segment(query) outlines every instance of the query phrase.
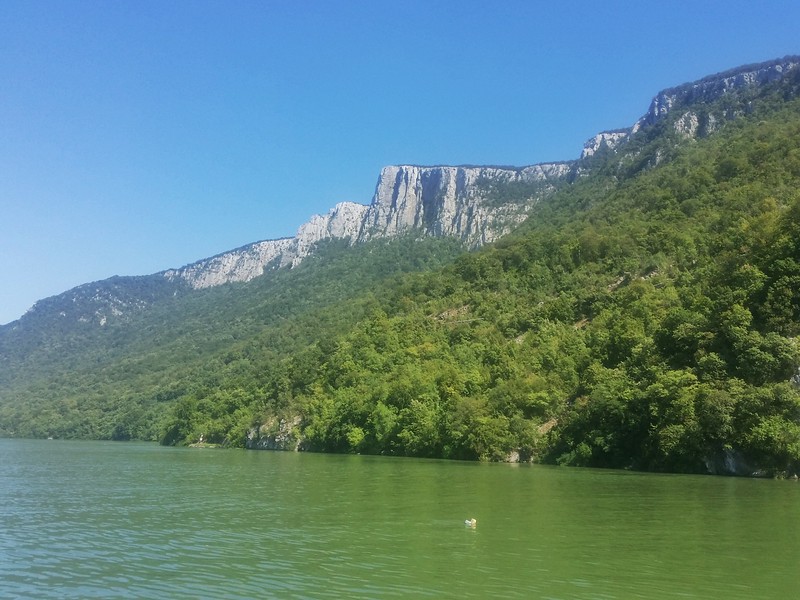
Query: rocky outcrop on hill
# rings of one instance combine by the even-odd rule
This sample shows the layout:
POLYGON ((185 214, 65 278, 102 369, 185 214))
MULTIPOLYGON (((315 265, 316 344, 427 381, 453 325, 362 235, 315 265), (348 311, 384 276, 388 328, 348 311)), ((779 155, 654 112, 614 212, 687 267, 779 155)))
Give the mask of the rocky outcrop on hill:
POLYGON ((167 270, 162 274, 169 280, 184 280, 197 289, 221 285, 225 283, 240 281, 248 281, 263 274, 270 266, 282 266, 281 260, 285 253, 292 246, 293 238, 280 239, 258 242, 191 264, 180 269, 167 270))
POLYGON ((792 384, 796 387, 800 388, 800 367, 798 367, 794 375, 791 377, 790 382, 792 384))
POLYGON ((621 130, 602 132, 585 142, 581 156, 582 160, 593 156, 602 149, 613 150, 628 138, 630 134, 630 129, 621 129, 621 130))
POLYGON ((788 56, 781 59, 753 65, 748 65, 706 77, 698 81, 663 90, 654 97, 646 114, 638 120, 631 130, 632 134, 646 126, 655 124, 676 108, 693 104, 710 104, 726 94, 745 88, 753 88, 782 80, 789 74, 796 71, 800 65, 800 56, 788 56))
POLYGON ((375 194, 361 230, 355 240, 362 241, 377 237, 389 237, 416 230, 425 235, 458 237, 473 247, 492 242, 526 217, 532 202, 487 204, 492 185, 501 182, 543 183, 544 187, 568 176, 572 168, 569 163, 549 163, 520 168, 498 167, 438 166, 434 167, 404 166, 385 167, 381 172, 375 194))
POLYGON ((326 239, 350 239, 352 244, 416 231, 423 236, 449 236, 461 239, 472 248, 494 241, 526 218, 538 199, 553 189, 554 184, 572 174, 572 163, 547 163, 520 168, 504 167, 440 166, 427 167, 407 165, 385 167, 381 172, 371 204, 365 205, 349 202, 338 203, 327 215, 316 215, 300 227, 295 237, 258 242, 181 268, 166 271, 162 274, 169 280, 183 280, 196 289, 232 282, 248 281, 274 268, 296 265, 312 253, 319 242, 326 239), (488 204, 493 184, 511 182, 541 184, 535 196, 520 201, 488 204))
POLYGON ((300 432, 300 426, 303 419, 299 416, 294 416, 287 418, 272 418, 260 426, 249 431, 246 438, 245 447, 249 449, 295 451, 301 449, 302 439, 300 432))
MULTIPOLYGON (((765 85, 783 80, 789 75, 797 75, 800 70, 800 56, 789 56, 782 59, 753 65, 749 65, 704 78, 698 81, 663 90, 654 97, 646 113, 631 128, 602 132, 585 142, 581 158, 589 158, 602 149, 615 150, 632 136, 643 129, 656 124, 683 107, 696 106, 708 106, 725 95, 748 88, 757 89, 765 85)), ((722 122, 741 115, 747 110, 747 106, 733 105, 728 107, 721 107, 717 112, 707 111, 687 110, 674 120, 674 129, 682 135, 693 138, 706 136, 714 132, 722 122)))

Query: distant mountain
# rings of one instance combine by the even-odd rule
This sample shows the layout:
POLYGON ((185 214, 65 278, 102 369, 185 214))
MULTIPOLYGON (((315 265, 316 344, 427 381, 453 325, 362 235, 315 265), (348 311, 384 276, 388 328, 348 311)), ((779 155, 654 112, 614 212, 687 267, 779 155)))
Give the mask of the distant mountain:
POLYGON ((334 238, 345 238, 356 244, 377 237, 389 237, 413 231, 425 236, 453 236, 476 248, 500 238, 526 219, 535 205, 560 185, 572 181, 585 165, 586 160, 603 149, 617 149, 634 134, 645 128, 652 127, 676 111, 683 111, 673 126, 676 132, 688 137, 703 137, 713 133, 719 125, 748 112, 747 104, 722 105, 711 111, 698 109, 697 106, 709 106, 724 96, 782 81, 785 76, 798 68, 800 57, 790 56, 779 60, 742 67, 662 91, 655 96, 647 112, 632 127, 599 133, 585 143, 580 159, 565 162, 545 163, 522 167, 462 166, 387 166, 381 172, 372 201, 368 206, 349 202, 337 204, 327 215, 316 215, 298 229, 296 237, 258 242, 163 274, 168 278, 181 278, 197 289, 235 281, 247 281, 273 268, 296 265, 313 251, 318 241, 334 238), (492 202, 492 185, 530 184, 531 196, 510 202, 492 202))
MULTIPOLYGON (((339 203, 325 215, 315 215, 299 228, 294 237, 255 242, 185 266, 142 277, 115 277, 108 281, 87 284, 37 303, 21 320, 62 318, 94 322, 103 326, 111 319, 123 317, 166 296, 185 292, 186 287, 200 289, 236 282, 249 281, 279 268, 296 266, 314 251, 320 241, 331 239, 347 239, 351 244, 410 233, 425 236, 449 236, 461 240, 471 248, 476 248, 500 238, 526 219, 537 204, 560 186, 585 173, 592 157, 604 150, 624 150, 625 143, 637 132, 651 129, 678 111, 681 115, 671 123, 674 131, 685 137, 702 137, 711 134, 723 123, 748 113, 748 105, 740 93, 783 81, 788 74, 796 73, 800 57, 788 56, 778 60, 745 66, 662 91, 655 96, 647 112, 630 128, 602 132, 585 142, 580 159, 520 167, 470 166, 388 166, 381 171, 372 201, 369 205, 347 202, 339 203), (528 194, 524 197, 499 198, 493 193, 497 187, 520 183, 528 194), (726 96, 737 99, 728 104, 718 104, 711 111, 706 108, 726 96)), ((17 323, 9 323, 6 328, 15 328, 17 323)))
POLYGON ((118 277, 84 285, 36 303, 21 319, 0 328, 0 435, 159 439, 166 443, 221 442, 243 445, 470 458, 528 458, 573 464, 678 470, 783 470, 795 460, 792 380, 800 363, 796 344, 800 283, 791 217, 800 173, 794 116, 800 91, 800 57, 793 56, 729 71, 659 92, 642 118, 628 128, 605 131, 587 141, 577 160, 528 166, 393 166, 382 169, 371 204, 343 203, 303 224, 294 237, 258 242, 179 268, 141 277, 118 277))
MULTIPOLYGON (((697 81, 662 90, 653 99, 646 113, 632 127, 600 133, 585 144, 582 158, 590 157, 602 148, 615 149, 632 135, 645 128, 652 127, 679 111, 679 116, 671 122, 676 132, 691 138, 708 136, 725 122, 747 114, 751 108, 746 94, 756 94, 771 84, 784 82, 788 76, 795 75, 800 60, 800 56, 788 56, 781 59, 755 64, 747 65, 705 77, 697 81), (728 96, 733 102, 714 104, 728 96)), ((790 95, 797 91, 787 90, 790 95)))
POLYGON ((348 239, 353 245, 377 238, 392 237, 412 232, 418 235, 439 237, 446 236, 458 238, 473 248, 495 240, 523 221, 536 202, 573 173, 573 165, 566 163, 553 163, 520 168, 449 166, 423 167, 406 165, 385 167, 381 172, 372 202, 369 206, 348 202, 338 204, 324 216, 316 215, 300 227, 295 237, 258 242, 181 268, 164 272, 164 276, 171 280, 183 279, 196 289, 237 281, 248 281, 276 268, 294 266, 312 253, 319 242, 328 239, 348 239), (537 193, 523 203, 486 205, 491 185, 496 182, 538 184, 537 193))

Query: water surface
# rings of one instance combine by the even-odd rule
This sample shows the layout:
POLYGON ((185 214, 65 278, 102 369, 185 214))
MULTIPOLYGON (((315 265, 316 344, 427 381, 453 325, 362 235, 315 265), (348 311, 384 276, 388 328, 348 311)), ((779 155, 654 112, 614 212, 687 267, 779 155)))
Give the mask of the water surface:
POLYGON ((640 598, 767 599, 800 597, 800 484, 793 482, 408 459, 244 451, 165 448, 150 444, 0 440, 0 598, 455 598, 628 599, 640 598), (475 530, 464 526, 465 518, 478 520, 475 530))

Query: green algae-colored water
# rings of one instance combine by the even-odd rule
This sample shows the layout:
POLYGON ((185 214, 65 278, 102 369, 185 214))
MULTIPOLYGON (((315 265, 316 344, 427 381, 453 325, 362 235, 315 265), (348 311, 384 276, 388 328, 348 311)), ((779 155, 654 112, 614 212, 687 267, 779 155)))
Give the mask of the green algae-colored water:
POLYGON ((800 482, 648 474, 578 469, 389 458, 222 450, 164 448, 149 444, 0 440, 0 598, 423 598, 630 599, 639 598, 776 599, 800 597, 800 482), (463 525, 466 518, 478 519, 475 529, 463 525))

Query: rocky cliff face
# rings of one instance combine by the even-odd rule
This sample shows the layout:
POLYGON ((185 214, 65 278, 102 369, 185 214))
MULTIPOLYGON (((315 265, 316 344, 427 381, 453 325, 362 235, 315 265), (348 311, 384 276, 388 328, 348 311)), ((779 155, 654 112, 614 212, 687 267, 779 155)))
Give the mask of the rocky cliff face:
MULTIPOLYGON (((800 65, 800 56, 790 56, 775 61, 742 67, 707 77, 695 82, 663 90, 654 97, 646 113, 630 128, 599 133, 585 143, 581 158, 584 159, 592 156, 604 148, 615 150, 632 136, 643 129, 656 124, 683 107, 702 105, 707 106, 726 95, 749 88, 753 89, 782 80, 790 74, 796 74, 800 65)), ((717 112, 687 110, 675 119, 673 127, 679 133, 687 137, 701 137, 713 133, 722 122, 738 116, 747 108, 732 106, 728 108, 722 108, 717 112)))
POLYGON ((183 280, 195 288, 203 288, 226 283, 248 281, 274 268, 296 265, 313 252, 316 244, 325 239, 348 238, 354 243, 415 232, 427 236, 450 236, 459 238, 472 248, 493 241, 524 220, 538 199, 550 191, 555 183, 571 175, 573 163, 550 163, 521 168, 452 166, 423 167, 407 165, 386 167, 381 171, 371 205, 364 205, 348 202, 338 204, 326 215, 316 215, 300 227, 295 237, 258 242, 181 268, 166 271, 162 274, 169 280, 183 280), (536 195, 521 202, 487 205, 492 185, 500 182, 540 183, 536 195))
POLYGON ((527 216, 530 205, 511 205, 487 206, 486 200, 490 190, 490 184, 498 182, 552 183, 569 175, 571 167, 567 162, 537 165, 519 169, 496 167, 442 167, 393 166, 384 168, 381 173, 373 200, 357 240, 362 241, 376 237, 388 237, 415 230, 425 235, 458 237, 473 247, 490 242, 507 232, 509 225, 516 225, 527 216))
MULTIPOLYGON (((713 134, 724 122, 749 113, 751 99, 767 86, 777 82, 784 84, 784 90, 797 95, 800 91, 800 56, 789 56, 777 60, 742 67, 704 78, 698 81, 663 90, 654 97, 646 113, 630 128, 603 132, 587 141, 580 159, 588 159, 604 149, 624 153, 625 143, 637 134, 667 120, 674 131, 684 138, 700 138, 713 134), (729 96, 730 102, 716 102, 729 96)), ((661 156, 656 156, 655 165, 659 162, 661 156)))
POLYGON ((621 130, 602 132, 585 142, 583 150, 581 155, 581 159, 585 159, 595 155, 595 154, 603 149, 614 150, 630 136, 631 129, 623 129, 621 130))
POLYGON ((646 114, 638 120, 630 132, 634 133, 646 126, 653 125, 677 108, 698 103, 708 104, 734 91, 761 86, 781 80, 800 66, 800 56, 789 56, 782 59, 758 64, 745 66, 707 77, 695 82, 663 90, 654 97, 646 114))

